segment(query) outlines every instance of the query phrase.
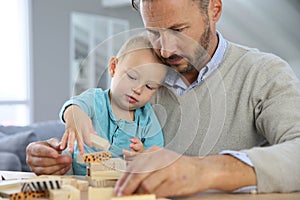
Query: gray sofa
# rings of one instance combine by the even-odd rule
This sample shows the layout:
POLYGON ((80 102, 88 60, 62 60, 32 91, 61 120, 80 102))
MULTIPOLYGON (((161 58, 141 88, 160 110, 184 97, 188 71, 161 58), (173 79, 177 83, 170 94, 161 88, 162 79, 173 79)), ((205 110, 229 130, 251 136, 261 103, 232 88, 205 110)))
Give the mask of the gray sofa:
POLYGON ((27 126, 0 126, 0 170, 19 171, 30 171, 30 170, 26 163, 26 148, 28 144, 34 141, 45 140, 54 137, 61 138, 64 132, 65 126, 59 121, 50 121, 35 123, 31 125, 27 126))

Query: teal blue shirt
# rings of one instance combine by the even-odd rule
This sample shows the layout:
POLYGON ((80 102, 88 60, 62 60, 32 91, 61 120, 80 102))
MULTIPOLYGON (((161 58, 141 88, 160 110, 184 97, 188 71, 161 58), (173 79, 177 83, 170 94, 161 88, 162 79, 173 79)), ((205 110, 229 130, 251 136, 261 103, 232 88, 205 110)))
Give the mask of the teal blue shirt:
MULTIPOLYGON (((108 140, 111 145, 110 150, 112 153, 113 157, 123 157, 122 149, 126 149, 130 150, 130 138, 138 137, 143 143, 146 149, 153 146, 163 146, 164 144, 163 136, 160 125, 154 111, 149 103, 142 107, 135 110, 133 123, 125 120, 116 120, 110 104, 109 89, 104 91, 99 88, 92 88, 77 96, 73 97, 64 104, 60 112, 60 118, 63 119, 63 112, 69 105, 74 104, 78 106, 91 118, 94 128, 98 135, 108 140)), ((76 158, 79 153, 76 141, 73 155, 73 173, 77 175, 86 175, 85 165, 77 163, 76 158)), ((100 151, 86 145, 84 147, 85 153, 92 153, 90 152, 100 151)))

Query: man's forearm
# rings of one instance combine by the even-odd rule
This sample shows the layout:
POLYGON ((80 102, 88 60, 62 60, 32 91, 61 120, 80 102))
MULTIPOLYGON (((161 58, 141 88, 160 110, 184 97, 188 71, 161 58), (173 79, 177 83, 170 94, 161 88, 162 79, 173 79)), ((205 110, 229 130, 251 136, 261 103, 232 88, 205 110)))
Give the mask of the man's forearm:
POLYGON ((204 164, 208 169, 208 174, 212 181, 209 189, 216 189, 220 190, 231 191, 247 186, 256 186, 256 175, 254 169, 250 166, 239 160, 230 155, 210 155, 212 156, 207 156, 200 159, 198 163, 203 167, 204 164))

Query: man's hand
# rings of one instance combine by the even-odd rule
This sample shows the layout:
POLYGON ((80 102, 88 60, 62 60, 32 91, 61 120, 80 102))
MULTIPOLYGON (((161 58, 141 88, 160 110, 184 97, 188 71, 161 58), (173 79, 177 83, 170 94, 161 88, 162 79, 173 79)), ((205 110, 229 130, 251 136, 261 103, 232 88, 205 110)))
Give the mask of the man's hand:
POLYGON ((54 138, 53 138, 46 141, 42 141, 30 143, 27 147, 26 150, 27 158, 26 156, 26 161, 31 170, 36 174, 39 175, 45 174, 50 175, 50 174, 61 175, 65 174, 71 167, 72 159, 71 157, 65 155, 61 155, 60 144, 58 139, 54 138))
MULTIPOLYGON (((160 149, 156 148, 156 150, 138 155, 128 155, 133 162, 129 162, 127 171, 118 181, 115 188, 115 192, 118 196, 125 195, 129 195, 135 193, 153 193, 160 197, 182 196, 194 194, 211 189, 215 189, 231 191, 245 186, 256 185, 256 177, 253 169, 252 168, 231 156, 227 155, 220 155, 201 157, 194 157, 182 156, 166 149, 160 149)), ((131 154, 135 152, 127 152, 131 154)))

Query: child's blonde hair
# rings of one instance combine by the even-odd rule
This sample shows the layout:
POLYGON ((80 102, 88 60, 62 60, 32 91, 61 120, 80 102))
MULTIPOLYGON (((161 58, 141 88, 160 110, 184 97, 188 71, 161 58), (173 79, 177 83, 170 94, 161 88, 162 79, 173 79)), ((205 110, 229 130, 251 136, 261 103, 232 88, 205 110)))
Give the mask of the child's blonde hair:
POLYGON ((151 51, 153 55, 154 56, 159 59, 153 48, 153 47, 149 39, 146 35, 138 35, 130 38, 124 43, 120 49, 117 54, 117 58, 120 59, 121 59, 128 54, 135 51, 140 50, 147 49, 151 51))

